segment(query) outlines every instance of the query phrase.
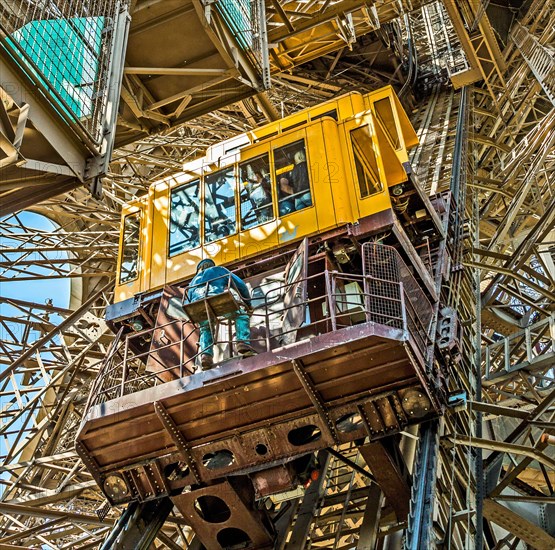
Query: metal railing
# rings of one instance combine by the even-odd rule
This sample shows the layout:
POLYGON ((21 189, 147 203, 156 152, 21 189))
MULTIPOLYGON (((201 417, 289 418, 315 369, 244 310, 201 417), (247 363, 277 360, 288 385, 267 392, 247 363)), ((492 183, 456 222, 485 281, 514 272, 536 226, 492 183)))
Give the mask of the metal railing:
POLYGON ((535 77, 540 84, 553 105, 555 106, 555 56, 553 51, 542 45, 536 37, 530 33, 526 27, 516 22, 511 32, 511 38, 524 58, 535 77))
POLYGON ((523 330, 485 346, 482 350, 483 361, 485 362, 485 379, 489 380, 525 369, 530 375, 536 370, 555 368, 555 313, 539 322, 533 324, 523 330))
POLYGON ((387 294, 391 292, 391 286, 399 282, 402 286, 404 312, 402 317, 406 319, 406 328, 416 342, 424 359, 428 362, 433 351, 432 347, 433 341, 432 336, 434 316, 434 309, 426 295, 395 248, 372 242, 363 244, 363 271, 370 286, 368 294, 372 296, 374 292, 370 291, 379 285, 383 287, 383 291, 376 293, 376 298, 368 304, 369 311, 375 311, 379 319, 388 300, 382 300, 380 294, 387 294))
POLYGON ((187 320, 170 321, 164 325, 125 335, 121 329, 111 347, 91 391, 88 407, 109 401, 118 397, 134 393, 161 383, 163 373, 169 373, 181 377, 185 376, 193 370, 198 356, 187 357, 184 351, 187 341, 193 337, 197 329, 192 327, 187 320), (172 341, 154 350, 138 351, 142 347, 140 343, 147 339, 152 339, 156 330, 163 330, 171 324, 175 329, 176 323, 179 328, 180 337, 178 342, 180 353, 175 363, 162 364, 157 356, 165 350, 173 347, 177 343, 172 341), (147 365, 149 358, 162 367, 157 370, 147 370, 147 365))
MULTIPOLYGON (((253 304, 251 319, 251 344, 258 352, 275 351, 293 343, 362 323, 373 323, 390 329, 390 338, 402 341, 412 338, 425 360, 432 343, 430 334, 433 308, 395 249, 379 245, 371 251, 381 256, 383 262, 374 264, 372 273, 350 274, 326 270, 292 282, 274 282, 270 288, 258 287, 253 304), (301 284, 310 290, 306 299, 304 293, 299 291, 301 284)), ((194 371, 201 355, 199 350, 192 354, 185 352, 197 330, 186 318, 125 336, 121 330, 108 354, 91 393, 90 407, 168 381, 167 373, 172 378, 183 377, 194 371), (174 337, 161 346, 144 349, 144 342, 165 340, 161 337, 171 324, 174 337), (164 351, 172 349, 172 353, 160 359, 164 351)), ((218 318, 219 327, 214 327, 214 345, 218 364, 233 356, 232 316, 218 318)), ((367 261, 373 255, 365 250, 367 261)))

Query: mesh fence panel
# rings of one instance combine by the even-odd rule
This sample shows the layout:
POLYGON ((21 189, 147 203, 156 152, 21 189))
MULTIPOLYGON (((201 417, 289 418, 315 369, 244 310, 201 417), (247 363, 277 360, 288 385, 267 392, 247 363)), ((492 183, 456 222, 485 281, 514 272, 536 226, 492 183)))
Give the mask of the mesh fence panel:
POLYGON ((269 78, 269 69, 266 62, 264 53, 266 48, 265 41, 265 16, 263 4, 260 0, 220 0, 215 4, 218 11, 226 22, 232 33, 237 43, 252 64, 262 76, 264 88, 267 86, 266 79, 269 78))
POLYGON ((369 312, 371 321, 404 329, 404 316, 406 319, 406 327, 425 356, 431 343, 431 335, 433 319, 433 307, 420 286, 395 248, 377 243, 369 242, 363 245, 364 275, 371 277, 364 282, 368 287, 367 307, 369 312), (403 310, 403 297, 404 293, 404 313, 403 310))
POLYGON ((400 282, 400 275, 397 251, 393 248, 373 243, 365 243, 363 247, 364 267, 364 275, 368 277, 365 281, 366 289, 367 311, 369 315, 369 320, 376 323, 395 327, 404 330, 404 321, 402 299, 402 292, 400 282))
MULTIPOLYGON (((309 286, 319 278, 326 277, 325 294, 310 295, 304 305, 308 308, 312 306, 324 312, 322 319, 317 316, 312 322, 304 323, 302 329, 310 329, 301 338, 307 338, 334 330, 339 327, 368 321, 403 331, 407 330, 421 351, 423 358, 429 359, 432 345, 433 307, 420 286, 395 248, 375 243, 364 243, 363 248, 363 275, 332 272, 327 271, 313 274, 306 278, 309 286), (364 293, 360 289, 360 284, 364 284, 364 293)), ((102 367, 90 397, 89 407, 154 386, 165 381, 161 376, 161 372, 179 370, 179 377, 194 369, 194 364, 202 352, 198 351, 189 356, 184 345, 180 345, 179 356, 169 361, 157 358, 162 348, 145 349, 133 339, 152 340, 159 327, 125 335, 120 331, 102 367), (154 357, 164 369, 154 370, 147 367, 149 357, 154 357)), ((257 307, 259 323, 253 329, 251 343, 261 341, 264 347, 262 351, 270 351, 285 344, 283 337, 292 329, 283 326, 281 320, 277 327, 272 324, 277 319, 283 319, 286 308, 297 308, 299 304, 285 305, 283 298, 289 288, 294 287, 299 282, 289 283, 278 280, 261 295, 265 298, 257 307)), ((226 345, 226 353, 232 349, 235 336, 228 331, 215 345, 226 345)), ((196 330, 184 331, 181 327, 181 342, 185 342, 196 330)), ((180 344, 179 339, 167 342, 168 348, 180 344)), ((296 327, 294 341, 299 341, 296 327)))
POLYGON ((63 117, 82 127, 94 143, 100 143, 103 131, 102 125, 108 94, 110 64, 114 35, 114 20, 121 6, 127 4, 129 0, 1 0, 0 5, 0 27, 3 35, 1 41, 5 48, 13 52, 22 70, 49 94, 48 99, 63 117))

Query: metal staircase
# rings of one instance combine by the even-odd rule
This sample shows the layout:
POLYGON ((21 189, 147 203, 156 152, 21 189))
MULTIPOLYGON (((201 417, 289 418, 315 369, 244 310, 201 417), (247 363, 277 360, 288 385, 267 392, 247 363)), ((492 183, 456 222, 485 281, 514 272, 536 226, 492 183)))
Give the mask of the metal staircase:
POLYGON ((408 523, 404 545, 404 550, 417 550, 435 547, 435 542, 433 537, 432 522, 433 514, 430 513, 434 506, 435 485, 438 463, 439 435, 439 421, 435 420, 421 425, 420 439, 414 467, 413 480, 413 486, 408 523))
POLYGON ((555 51, 541 44, 539 40, 529 32, 526 27, 517 22, 514 26, 511 34, 511 38, 519 50, 550 101, 555 107, 555 51))
POLYGON ((285 550, 301 550, 305 548, 334 548, 355 547, 368 497, 369 485, 371 477, 362 465, 361 455, 356 447, 352 446, 339 452, 329 451, 327 466, 324 471, 323 478, 312 484, 306 492, 285 550), (302 522, 302 510, 308 505, 312 506, 314 510, 309 522, 302 522))
POLYGON ((173 508, 173 502, 168 498, 158 500, 140 504, 136 502, 132 502, 122 514, 110 534, 104 542, 100 550, 147 550, 152 547, 153 542, 173 508))

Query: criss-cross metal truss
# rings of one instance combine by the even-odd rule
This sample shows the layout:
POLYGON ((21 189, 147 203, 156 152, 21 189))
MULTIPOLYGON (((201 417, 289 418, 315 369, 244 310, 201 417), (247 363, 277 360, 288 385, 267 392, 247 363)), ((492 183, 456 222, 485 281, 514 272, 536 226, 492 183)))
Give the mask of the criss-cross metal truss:
MULTIPOLYGON (((450 543, 452 548, 513 548, 521 541, 539 549, 554 547, 547 519, 554 501, 555 467, 553 456, 555 349, 555 262, 554 199, 555 127, 554 80, 555 5, 541 0, 526 3, 527 10, 512 15, 503 29, 491 30, 495 11, 504 8, 503 2, 424 2, 410 6, 396 2, 287 2, 271 0, 267 8, 271 64, 290 72, 274 72, 270 91, 202 116, 187 125, 146 137, 115 151, 101 201, 79 188, 32 209, 51 218, 60 228, 49 232, 29 229, 16 214, 1 220, 0 285, 7 289, 11 278, 27 281, 55 278, 72 280, 72 300, 67 310, 42 301, 4 299, 0 323, 0 543, 29 548, 98 548, 120 513, 108 510, 101 494, 74 450, 74 437, 90 386, 113 337, 103 320, 103 309, 111 300, 121 204, 145 192, 151 181, 180 169, 184 160, 201 155, 208 145, 298 109, 353 89, 368 90, 391 83, 401 92, 422 142, 411 158, 419 181, 431 193, 457 192, 460 200, 455 229, 460 245, 452 251, 451 282, 444 290, 443 301, 456 307, 466 336, 462 361, 453 367, 452 389, 466 389, 469 400, 445 416, 439 426, 432 522, 426 527, 430 541, 450 543), (303 32, 315 40, 309 45, 298 45, 303 32)), ((314 548, 373 548, 377 537, 385 537, 385 547, 400 547, 406 523, 395 521, 361 456, 353 448, 320 457, 327 468, 323 481, 283 507, 282 522, 291 530, 288 548, 302 548, 308 538, 314 548)), ((180 515, 171 515, 156 539, 156 548, 194 547, 193 536, 180 515)), ((403 451, 410 469, 423 475, 417 447, 418 432, 403 435, 403 451)))

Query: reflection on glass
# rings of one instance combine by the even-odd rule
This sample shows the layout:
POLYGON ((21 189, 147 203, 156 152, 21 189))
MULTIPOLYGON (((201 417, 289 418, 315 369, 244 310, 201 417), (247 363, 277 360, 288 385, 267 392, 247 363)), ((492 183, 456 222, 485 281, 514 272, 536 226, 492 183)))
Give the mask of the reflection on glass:
POLYGON ((123 239, 122 255, 120 273, 120 285, 134 280, 138 277, 139 249, 140 223, 140 212, 129 215, 124 218, 123 239))
POLYGON ((301 271, 303 259, 303 255, 301 254, 297 256, 297 257, 291 265, 288 271, 287 276, 286 283, 289 284, 293 283, 298 277, 301 271))
POLYGON ((306 208, 312 205, 310 186, 306 156, 306 149, 304 140, 300 140, 291 144, 275 149, 274 154, 276 181, 279 200, 279 214, 282 216, 298 210, 306 208))
POLYGON ((361 198, 365 198, 382 190, 381 184, 378 174, 378 168, 371 137, 368 126, 364 126, 350 132, 357 176, 361 198))
POLYGON ((395 149, 399 150, 401 146, 392 107, 390 98, 385 98, 378 101, 374 104, 378 118, 382 123, 393 144, 395 149))
POLYGON ((269 160, 268 153, 239 164, 240 186, 240 201, 241 227, 243 230, 253 228, 273 219, 273 209, 269 169, 269 160))
POLYGON ((210 243, 233 234, 237 231, 235 201, 235 185, 234 168, 232 166, 228 168, 205 176, 204 184, 205 188, 205 203, 204 243, 210 243))
POLYGON ((187 184, 174 189, 171 194, 169 252, 170 257, 192 249, 200 245, 199 212, 200 199, 199 195, 200 183, 198 179, 187 184))

